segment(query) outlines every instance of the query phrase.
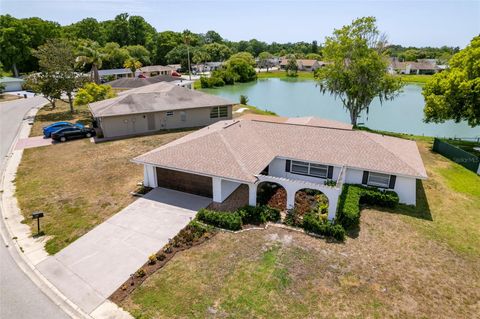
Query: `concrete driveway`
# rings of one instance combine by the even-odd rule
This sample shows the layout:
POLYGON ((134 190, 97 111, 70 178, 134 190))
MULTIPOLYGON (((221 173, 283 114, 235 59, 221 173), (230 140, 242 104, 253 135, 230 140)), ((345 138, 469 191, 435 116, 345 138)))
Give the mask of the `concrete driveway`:
POLYGON ((212 199, 161 188, 156 188, 95 228, 55 255, 47 258, 36 267, 49 280, 65 295, 82 308, 85 312, 90 313, 115 291, 134 272, 147 261, 149 255, 156 252, 178 233, 195 215, 197 210, 208 205, 212 199))

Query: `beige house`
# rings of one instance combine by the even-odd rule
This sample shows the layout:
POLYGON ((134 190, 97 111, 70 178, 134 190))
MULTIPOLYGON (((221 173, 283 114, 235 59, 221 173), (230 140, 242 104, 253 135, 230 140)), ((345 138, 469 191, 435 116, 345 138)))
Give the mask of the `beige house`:
POLYGON ((139 73, 147 77, 151 77, 159 75, 171 75, 173 71, 175 71, 172 67, 159 65, 153 65, 151 66, 145 66, 140 68, 137 73, 139 73))
POLYGON ((416 205, 416 180, 428 178, 415 141, 413 141, 351 129, 351 125, 312 117, 288 118, 250 116, 232 120, 218 122, 135 158, 133 161, 144 166, 144 185, 152 187, 162 187, 212 198, 214 203, 222 203, 232 196, 236 198, 240 195, 244 200, 243 204, 256 205, 257 201, 258 191, 265 182, 285 188, 287 208, 294 208, 296 191, 307 188, 321 191, 328 199, 330 220, 335 217, 338 199, 344 184, 358 184, 393 190, 398 194, 401 203, 416 205), (242 194, 232 195, 243 188, 247 190, 242 194))
POLYGON ((161 130, 206 126, 218 121, 232 118, 232 107, 233 103, 225 99, 165 82, 161 82, 121 92, 117 97, 89 104, 90 110, 94 118, 97 128, 101 130, 105 138, 110 138, 151 133, 161 130))
MULTIPOLYGON (((311 59, 297 59, 297 66, 299 71, 314 71, 319 68, 325 65, 325 63, 324 62, 311 59)), ((284 58, 285 59, 282 59, 280 63, 280 67, 281 69, 285 69, 288 63, 288 59, 284 58)))

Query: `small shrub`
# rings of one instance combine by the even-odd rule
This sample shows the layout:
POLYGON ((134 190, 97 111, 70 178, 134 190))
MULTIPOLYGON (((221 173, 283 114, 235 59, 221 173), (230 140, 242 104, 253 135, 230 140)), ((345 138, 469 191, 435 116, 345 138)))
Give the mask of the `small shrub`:
POLYGON ((141 268, 142 269, 137 270, 135 274, 135 275, 137 278, 141 278, 145 276, 146 274, 145 270, 141 268))
POLYGON ((166 255, 162 253, 161 253, 157 255, 156 258, 158 261, 162 261, 166 259, 166 255))
POLYGON ((325 180, 324 183, 325 186, 335 187, 337 183, 336 181, 329 179, 330 180, 325 180))
POLYGON ((154 254, 153 254, 149 256, 148 259, 148 264, 152 265, 156 263, 157 259, 157 256, 154 254))
POLYGON ((247 105, 249 100, 248 96, 244 95, 240 95, 240 104, 247 105))
POLYGON ((225 85, 225 83, 223 79, 215 76, 212 76, 208 78, 206 77, 202 77, 200 78, 200 82, 201 88, 209 88, 220 87, 225 85))
POLYGON ((201 209, 197 214, 197 219, 205 223, 218 227, 230 230, 240 230, 242 226, 242 219, 237 212, 221 212, 213 211, 205 209, 201 209))
POLYGON ((260 206, 246 206, 238 210, 237 212, 241 218, 243 224, 252 224, 265 223, 269 221, 274 222, 278 222, 281 218, 280 212, 278 209, 274 208, 264 205, 260 206))
POLYGON ((286 216, 284 220, 284 222, 286 225, 296 227, 301 226, 302 222, 300 214, 294 209, 290 209, 289 211, 288 209, 286 216))
POLYGON ((338 224, 334 224, 328 220, 324 221, 316 214, 308 213, 304 215, 302 226, 306 231, 320 235, 331 237, 335 238, 336 240, 343 241, 345 238, 345 231, 343 227, 338 224))

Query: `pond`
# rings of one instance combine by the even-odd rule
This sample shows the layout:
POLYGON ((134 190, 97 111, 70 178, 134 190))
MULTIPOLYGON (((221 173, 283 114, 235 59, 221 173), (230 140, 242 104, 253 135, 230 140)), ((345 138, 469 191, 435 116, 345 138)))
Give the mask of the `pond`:
MULTIPOLYGON (((234 102, 238 102, 241 94, 249 97, 249 104, 262 109, 270 110, 281 116, 295 117, 300 116, 315 116, 350 123, 349 117, 340 100, 335 100, 333 96, 321 94, 314 80, 304 80, 271 78, 269 79, 261 79, 256 82, 238 84, 214 89, 202 89, 202 91, 227 98, 234 102)), ((449 121, 441 124, 423 123, 423 111, 424 103, 421 86, 412 84, 404 87, 402 92, 395 100, 385 102, 381 105, 377 98, 372 103, 368 115, 363 113, 358 122, 373 129, 427 136, 452 137, 460 137, 465 138, 480 137, 480 127, 470 128, 466 122, 456 123, 449 121)))

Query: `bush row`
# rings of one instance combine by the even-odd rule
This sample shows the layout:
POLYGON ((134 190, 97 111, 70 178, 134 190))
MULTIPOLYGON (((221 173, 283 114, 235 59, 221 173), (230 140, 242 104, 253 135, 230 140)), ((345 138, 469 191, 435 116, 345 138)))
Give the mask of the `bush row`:
POLYGON ((276 222, 280 221, 281 217, 279 210, 265 205, 261 206, 246 206, 242 208, 237 211, 240 216, 242 220, 243 224, 250 224, 265 223, 270 221, 272 222, 276 222))
POLYGON ((303 218, 302 226, 306 231, 320 235, 331 237, 335 238, 336 240, 343 241, 345 238, 345 231, 341 224, 335 224, 330 221, 325 221, 320 218, 318 214, 310 213, 306 213, 303 218))
POLYGON ((345 184, 343 187, 342 192, 339 198, 336 220, 340 224, 346 229, 354 227, 359 224, 360 214, 360 204, 366 204, 392 208, 396 207, 400 201, 397 193, 388 190, 384 191, 377 188, 358 185, 345 184))
POLYGON ((240 230, 243 224, 250 224, 265 223, 269 221, 276 222, 281 219, 280 212, 279 210, 266 206, 246 206, 234 212, 222 212, 205 209, 201 209, 197 214, 197 219, 207 224, 230 230, 240 230))
POLYGON ((197 219, 207 224, 213 225, 213 226, 230 230, 240 230, 242 227, 242 220, 240 216, 237 212, 225 212, 213 211, 205 209, 200 209, 197 215, 197 219))

